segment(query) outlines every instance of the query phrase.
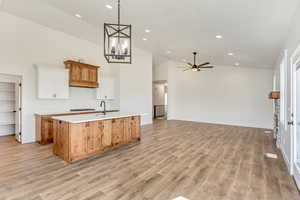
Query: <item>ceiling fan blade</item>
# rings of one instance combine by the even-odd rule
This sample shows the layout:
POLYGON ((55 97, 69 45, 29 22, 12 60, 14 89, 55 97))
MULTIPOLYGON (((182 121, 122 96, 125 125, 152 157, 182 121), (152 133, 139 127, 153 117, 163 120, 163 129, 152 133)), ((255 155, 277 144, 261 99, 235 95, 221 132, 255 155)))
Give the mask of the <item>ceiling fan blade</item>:
POLYGON ((203 66, 198 68, 203 69, 208 68, 206 69, 210 68, 214 68, 214 66, 203 66))
POLYGON ((186 63, 189 65, 193 67, 194 65, 190 63, 186 63))
POLYGON ((184 72, 192 69, 190 68, 188 68, 184 70, 182 71, 184 72))
POLYGON ((209 62, 206 62, 204 63, 197 66, 199 67, 210 64, 209 62))

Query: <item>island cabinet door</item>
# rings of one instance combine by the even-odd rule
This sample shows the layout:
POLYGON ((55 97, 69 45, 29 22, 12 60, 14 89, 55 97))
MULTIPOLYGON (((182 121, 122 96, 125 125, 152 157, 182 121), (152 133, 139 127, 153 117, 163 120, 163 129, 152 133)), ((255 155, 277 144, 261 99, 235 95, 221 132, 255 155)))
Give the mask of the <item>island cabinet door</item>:
POLYGON ((123 144, 124 144, 124 119, 112 119, 112 140, 113 146, 119 146, 123 144))
POLYGON ((131 117, 131 129, 132 139, 135 140, 140 139, 141 136, 140 131, 141 131, 140 126, 141 128, 140 121, 140 116, 133 116, 135 117, 131 117))
POLYGON ((101 150, 102 148, 103 150, 102 143, 102 138, 103 134, 102 129, 102 124, 96 121, 94 122, 89 122, 85 123, 85 127, 87 134, 87 149, 88 153, 93 153, 101 150))
POLYGON ((53 151, 54 155, 56 155, 60 157, 64 160, 68 161, 69 159, 69 124, 65 122, 57 121, 59 120, 54 120, 53 123, 53 129, 54 135, 53 133, 54 138, 53 151))
POLYGON ((102 141, 102 145, 105 149, 106 148, 112 147, 112 120, 102 120, 104 121, 100 121, 101 126, 102 126, 100 131, 103 133, 102 141))
POLYGON ((45 144, 53 142, 53 120, 51 118, 43 117, 42 116, 41 125, 41 139, 40 143, 43 144, 45 144))
POLYGON ((111 120, 100 120, 102 121, 89 122, 85 123, 86 130, 87 134, 87 147, 88 153, 95 153, 103 150, 108 147, 111 147, 112 143, 111 122, 111 120))
POLYGON ((128 144, 133 140, 132 135, 131 120, 131 118, 124 118, 124 133, 123 137, 125 145, 126 144, 128 144))
POLYGON ((71 124, 69 134, 70 134, 69 139, 70 137, 70 161, 71 161, 77 160, 84 157, 88 154, 87 143, 87 128, 85 123, 80 123, 76 124, 71 124))

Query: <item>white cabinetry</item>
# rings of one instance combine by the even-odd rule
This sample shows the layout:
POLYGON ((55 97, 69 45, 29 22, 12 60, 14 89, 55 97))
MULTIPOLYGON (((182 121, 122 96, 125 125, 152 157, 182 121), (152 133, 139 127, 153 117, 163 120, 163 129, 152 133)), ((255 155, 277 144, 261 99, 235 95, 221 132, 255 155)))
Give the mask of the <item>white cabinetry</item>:
POLYGON ((100 81, 99 88, 97 88, 97 99, 102 100, 111 100, 115 99, 115 82, 114 78, 110 77, 100 77, 99 79, 100 81))
POLYGON ((37 79, 38 91, 37 91, 39 100, 40 99, 68 99, 69 97, 69 70, 67 69, 62 68, 42 67, 37 67, 37 79))

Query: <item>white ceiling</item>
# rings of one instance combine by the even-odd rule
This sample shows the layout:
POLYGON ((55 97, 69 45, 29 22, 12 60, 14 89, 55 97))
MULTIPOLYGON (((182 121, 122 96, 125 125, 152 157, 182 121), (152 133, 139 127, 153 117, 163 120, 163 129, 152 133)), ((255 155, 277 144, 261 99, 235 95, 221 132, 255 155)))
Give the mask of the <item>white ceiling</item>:
MULTIPOLYGON (((187 59, 192 62, 192 51, 198 51, 200 61, 208 61, 217 65, 232 65, 236 62, 240 62, 241 66, 254 67, 272 67, 280 53, 287 36, 290 23, 293 16, 299 0, 192 0, 121 0, 122 12, 122 23, 129 23, 133 25, 134 37, 134 45, 151 50, 156 58, 168 57, 175 60, 187 59), (214 37, 220 33, 224 38, 220 40, 214 37), (235 56, 228 56, 227 52, 233 52, 235 56), (167 50, 173 51, 170 55, 165 54, 167 50), (145 29, 150 29, 152 33, 145 33, 145 29), (145 36, 148 41, 142 41, 145 36)), ((42 24, 90 41, 98 43, 103 40, 103 22, 116 22, 117 17, 116 0, 4 0, 1 9, 16 15, 27 18, 42 24), (115 6, 112 10, 105 8, 106 3, 115 6), (84 18, 78 19, 74 15, 78 13, 84 18)))

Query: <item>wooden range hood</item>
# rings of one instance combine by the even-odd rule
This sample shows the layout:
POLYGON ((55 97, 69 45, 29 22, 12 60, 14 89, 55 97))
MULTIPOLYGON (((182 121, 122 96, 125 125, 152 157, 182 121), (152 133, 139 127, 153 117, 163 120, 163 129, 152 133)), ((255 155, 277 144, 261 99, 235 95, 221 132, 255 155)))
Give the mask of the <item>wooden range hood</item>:
POLYGON ((88 64, 70 60, 64 62, 66 68, 70 70, 69 75, 69 86, 72 87, 92 88, 97 88, 99 87, 98 78, 98 70, 99 66, 96 66, 88 64))

